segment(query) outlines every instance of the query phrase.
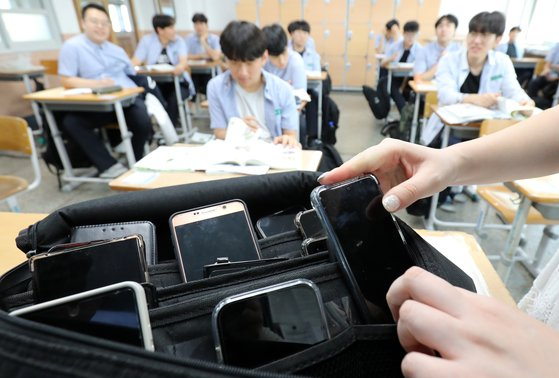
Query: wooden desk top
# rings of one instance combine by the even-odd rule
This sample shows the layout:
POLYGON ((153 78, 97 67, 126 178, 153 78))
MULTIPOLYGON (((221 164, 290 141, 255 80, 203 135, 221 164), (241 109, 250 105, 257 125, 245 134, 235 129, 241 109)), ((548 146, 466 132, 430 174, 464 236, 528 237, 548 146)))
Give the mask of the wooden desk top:
POLYGON ((321 71, 320 75, 312 75, 308 73, 307 72, 306 78, 307 76, 307 81, 321 81, 326 80, 327 76, 327 72, 323 71, 321 71))
POLYGON ((513 186, 520 192, 530 199, 531 201, 539 203, 559 203, 559 174, 555 174, 553 175, 530 179, 518 180, 513 181, 513 186))
POLYGON ((408 83, 414 92, 418 93, 423 94, 431 92, 437 92, 437 87, 435 82, 431 81, 424 81, 416 83, 414 80, 409 80, 408 83))
POLYGON ((90 94, 68 95, 63 94, 65 88, 61 87, 56 87, 58 88, 49 89, 24 95, 23 98, 27 100, 42 102, 63 103, 111 103, 136 96, 144 91, 144 89, 140 87, 129 88, 125 88, 117 92, 102 95, 90 94))
POLYGON ((475 128, 479 129, 481 125, 481 121, 468 122, 464 123, 456 124, 451 123, 443 117, 441 115, 438 111, 439 107, 438 104, 434 104, 430 106, 432 109, 446 126, 457 127, 461 127, 474 129, 475 128))
POLYGON ((0 225, 2 225, 0 232, 0 275, 17 265, 27 260, 24 253, 16 247, 15 240, 20 230, 44 218, 48 214, 24 213, 0 212, 0 225))
POLYGON ((177 75, 175 74, 174 70, 168 69, 169 70, 151 69, 137 69, 136 72, 138 75, 153 76, 167 76, 172 77, 176 76, 180 76, 184 75, 182 73, 177 75))
MULTIPOLYGON (((152 189, 177 185, 217 180, 243 176, 242 175, 229 173, 219 174, 207 174, 204 172, 155 172, 137 171, 132 169, 117 178, 109 182, 110 188, 114 190, 128 191, 152 189)), ((316 171, 322 157, 322 152, 318 151, 302 150, 302 166, 301 170, 312 171, 316 171)), ((271 169, 269 173, 271 174, 285 171, 283 170, 275 170, 271 169)))
POLYGON ((532 63, 536 64, 545 59, 538 57, 524 57, 522 58, 511 58, 512 62, 515 63, 532 63))
POLYGON ((401 63, 397 62, 395 63, 393 62, 386 67, 387 70, 395 72, 408 72, 413 71, 413 63, 401 63))
POLYGON ((196 68, 213 68, 219 65, 221 61, 217 60, 188 60, 187 64, 191 67, 196 68))
MULTIPOLYGON (((0 212, 0 223, 2 227, 0 230, 0 274, 2 274, 10 269, 26 260, 26 255, 15 246, 15 239, 19 231, 36 222, 44 218, 48 214, 21 213, 0 212)), ((482 274, 486 282, 491 295, 513 305, 515 303, 473 236, 462 232, 434 231, 418 230, 420 235, 430 240, 434 240, 443 238, 448 239, 454 243, 465 243, 475 263, 482 274)))
POLYGON ((41 66, 32 66, 32 67, 21 69, 0 69, 0 77, 5 78, 9 78, 18 77, 24 75, 39 75, 44 74, 45 70, 45 67, 41 66))

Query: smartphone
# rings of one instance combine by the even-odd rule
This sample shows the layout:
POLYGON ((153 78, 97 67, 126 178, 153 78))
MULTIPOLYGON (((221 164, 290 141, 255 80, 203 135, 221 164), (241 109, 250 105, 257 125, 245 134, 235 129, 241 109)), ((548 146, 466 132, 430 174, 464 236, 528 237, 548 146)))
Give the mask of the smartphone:
POLYGON ((216 262, 218 258, 228 258, 230 262, 240 261, 257 260, 261 259, 260 249, 245 204, 240 199, 199 208, 176 213, 171 216, 170 223, 175 251, 181 275, 184 282, 198 280, 204 278, 204 266, 216 262))
POLYGON ((325 235, 324 229, 314 209, 311 209, 298 213, 295 218, 295 224, 297 228, 300 232, 304 239, 321 237, 325 235))
POLYGON ((212 328, 218 361, 230 365, 249 368, 257 367, 297 352, 328 339, 329 335, 322 299, 318 287, 311 281, 304 279, 297 279, 225 298, 217 304, 212 315, 212 328))
POLYGON ((305 239, 302 243, 302 256, 312 255, 321 252, 328 251, 327 237, 323 236, 324 237, 310 238, 305 239))
POLYGON ((203 266, 204 278, 216 277, 221 275, 234 273, 246 270, 252 268, 288 260, 287 258, 276 257, 266 259, 245 261, 231 262, 227 260, 229 259, 220 258, 213 264, 203 266))
POLYGON ((300 206, 294 206, 261 218, 256 223, 256 229, 259 236, 263 238, 282 233, 297 230, 297 228, 294 222, 296 215, 305 209, 300 206))
POLYGON ((48 252, 35 255, 29 259, 34 295, 37 302, 42 302, 78 293, 123 281, 148 282, 148 276, 143 239, 138 235, 132 235, 127 237, 105 241, 101 241, 54 246, 48 252))
POLYGON ((37 322, 89 335, 144 348, 149 351, 154 351, 154 346, 144 288, 136 282, 126 281, 34 305, 11 312, 9 315, 20 317, 37 322))
POLYGON ((330 250, 339 262, 349 287, 364 321, 370 323, 385 323, 393 321, 385 297, 391 283, 413 265, 409 256, 405 239, 393 215, 386 211, 382 204, 382 192, 376 178, 372 175, 366 175, 329 186, 318 186, 311 194, 311 201, 328 235, 330 250))

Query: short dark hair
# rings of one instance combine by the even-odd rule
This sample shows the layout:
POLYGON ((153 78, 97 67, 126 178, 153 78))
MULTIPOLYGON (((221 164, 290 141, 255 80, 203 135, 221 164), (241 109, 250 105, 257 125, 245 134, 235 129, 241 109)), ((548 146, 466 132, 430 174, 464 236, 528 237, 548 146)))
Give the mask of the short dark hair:
POLYGON ((435 28, 437 28, 440 24, 441 22, 445 20, 449 22, 449 23, 453 23, 456 29, 458 26, 458 21, 457 17, 451 14, 445 14, 447 15, 443 15, 438 18, 435 24, 435 28))
POLYGON ((272 56, 278 56, 282 54, 285 50, 287 46, 287 36, 283 28, 278 24, 273 24, 267 26, 262 29, 266 42, 266 46, 269 54, 272 56))
POLYGON ((249 22, 243 21, 231 21, 223 31, 220 37, 220 44, 223 53, 227 59, 237 61, 253 61, 261 57, 266 52, 266 41, 263 32, 255 25, 249 22))
POLYGON ((521 28, 519 26, 515 26, 511 28, 509 32, 514 32, 514 31, 518 32, 522 32, 521 28))
POLYGON ((297 30, 301 30, 310 33, 311 30, 310 25, 307 21, 303 20, 298 20, 291 22, 288 26, 288 33, 291 34, 295 31, 297 30))
POLYGON ((87 10, 91 9, 95 9, 100 11, 106 14, 109 19, 110 19, 109 13, 107 11, 103 6, 95 3, 88 3, 90 4, 86 4, 82 9, 81 14, 82 19, 85 19, 85 17, 87 10))
POLYGON ((418 22, 414 21, 409 21, 405 23, 403 29, 404 33, 409 32, 411 32, 415 33, 419 31, 419 26, 418 22))
POLYGON ((389 30, 395 25, 399 27, 400 25, 399 21, 396 19, 391 19, 385 24, 386 30, 389 30))
POLYGON ((197 22, 204 23, 208 24, 208 20, 206 16, 202 13, 195 13, 192 18, 192 22, 195 23, 199 23, 197 22))
POLYGON ((155 31, 157 34, 157 29, 160 28, 162 29, 171 26, 175 25, 176 22, 174 17, 168 15, 162 14, 157 14, 153 16, 152 20, 152 24, 155 31))
POLYGON ((492 12, 482 12, 476 15, 470 20, 469 25, 469 31, 470 33, 474 32, 496 34, 498 37, 503 35, 505 28, 506 19, 503 13, 496 11, 492 12))

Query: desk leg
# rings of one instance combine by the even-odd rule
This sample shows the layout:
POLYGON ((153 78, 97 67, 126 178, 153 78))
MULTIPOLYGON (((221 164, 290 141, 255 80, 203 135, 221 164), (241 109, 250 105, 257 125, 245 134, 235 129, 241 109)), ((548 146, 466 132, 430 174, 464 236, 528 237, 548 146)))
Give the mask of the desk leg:
POLYGON ((503 279, 506 285, 512 270, 514 261, 514 257, 520 241, 522 231, 526 221, 530 207, 532 203, 528 197, 522 195, 522 198, 510 231, 508 235, 504 250, 502 251, 498 265, 496 270, 503 279))
POLYGON ((418 125, 418 116, 419 118, 418 112, 419 114, 420 100, 421 95, 420 93, 416 93, 415 100, 414 109, 411 128, 410 133, 410 140, 408 140, 412 143, 416 143, 416 137, 418 125))
POLYGON ((58 128, 56 121, 52 113, 48 108, 49 107, 45 105, 43 106, 47 123, 51 133, 63 167, 64 171, 64 176, 71 179, 75 177, 72 166, 63 141, 61 133, 58 128))
POLYGON ((126 154, 129 166, 129 168, 132 168, 136 161, 131 141, 131 133, 127 127, 121 102, 117 101, 114 105, 118 123, 122 139, 126 150, 126 154))
POLYGON ((183 133, 182 137, 186 141, 188 134, 190 125, 187 124, 185 113, 185 105, 181 95, 180 82, 179 78, 176 74, 174 77, 174 83, 176 95, 180 121, 183 133))
POLYGON ((323 101, 322 97, 323 93, 323 85, 322 80, 320 80, 317 88, 318 96, 318 110, 317 114, 318 118, 317 133, 317 137, 320 141, 322 137, 322 116, 323 118, 322 109, 322 105, 323 101))
POLYGON ((388 70, 387 87, 387 92, 389 96, 388 102, 389 101, 390 101, 391 90, 392 76, 392 70, 388 70))
MULTIPOLYGON (((437 222, 436 216, 437 204, 438 206, 439 193, 435 193, 432 197, 431 202, 428 218, 426 221, 425 227, 430 230, 434 230, 434 226, 437 222)), ((449 137, 451 128, 445 124, 442 138, 441 149, 442 149, 448 146, 449 137)))
MULTIPOLYGON (((43 124, 38 104, 32 100, 31 105, 39 130, 35 131, 34 134, 42 134, 43 130, 43 124)), ((25 86, 27 93, 32 93, 33 89, 31 83, 31 79, 30 81, 29 75, 25 74, 23 76, 24 87, 25 86)))

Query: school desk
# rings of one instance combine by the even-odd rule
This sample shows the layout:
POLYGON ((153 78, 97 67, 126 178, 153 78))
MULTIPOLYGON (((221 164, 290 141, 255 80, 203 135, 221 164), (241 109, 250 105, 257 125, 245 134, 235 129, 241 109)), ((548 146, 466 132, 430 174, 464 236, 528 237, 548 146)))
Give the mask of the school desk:
POLYGON ((415 98, 414 109, 411 128, 409 141, 415 144, 416 140, 417 132, 419 121, 419 115, 420 101, 421 97, 431 92, 437 92, 436 83, 432 81, 428 81, 416 83, 414 80, 407 82, 416 94, 415 98))

